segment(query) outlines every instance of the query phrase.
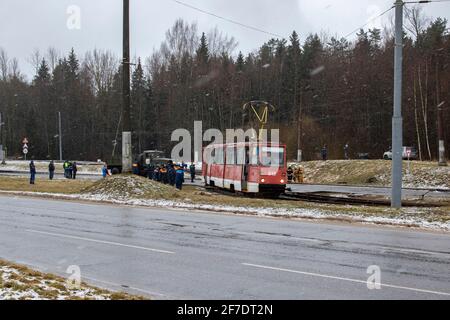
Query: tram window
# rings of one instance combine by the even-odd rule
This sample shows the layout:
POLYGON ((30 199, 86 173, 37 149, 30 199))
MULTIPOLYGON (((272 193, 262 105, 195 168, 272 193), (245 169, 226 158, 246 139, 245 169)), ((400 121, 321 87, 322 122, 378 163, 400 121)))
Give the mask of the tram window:
POLYGON ((224 152, 223 148, 216 148, 214 151, 214 163, 219 165, 223 165, 224 163, 224 152))
POLYGON ((228 147, 226 150, 226 164, 229 165, 235 165, 236 163, 236 155, 235 148, 233 147, 228 147))
POLYGON ((251 151, 249 157, 250 157, 248 161, 251 165, 258 165, 258 152, 259 148, 255 146, 253 146, 252 148, 251 146, 251 151))
POLYGON ((213 160, 213 155, 212 157, 213 149, 211 148, 205 148, 203 154, 204 161, 207 165, 211 165, 213 160))
POLYGON ((243 147, 238 147, 237 150, 237 164, 240 165, 244 165, 245 163, 245 148, 243 147))
POLYGON ((209 162, 210 164, 214 164, 216 163, 216 159, 215 157, 216 153, 216 149, 215 148, 211 148, 211 150, 209 156, 209 162))
POLYGON ((279 166, 284 165, 284 148, 276 147, 262 147, 262 149, 260 155, 260 161, 263 166, 279 166))

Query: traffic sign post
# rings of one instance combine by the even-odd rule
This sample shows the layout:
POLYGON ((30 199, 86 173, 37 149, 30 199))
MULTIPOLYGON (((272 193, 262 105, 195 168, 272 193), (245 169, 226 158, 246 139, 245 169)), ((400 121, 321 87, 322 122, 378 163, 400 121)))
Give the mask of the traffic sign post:
POLYGON ((27 138, 24 138, 22 142, 23 144, 23 152, 25 161, 27 160, 28 148, 28 144, 29 142, 27 138))
POLYGON ((4 150, 3 149, 3 145, 0 144, 0 159, 2 162, 3 163, 5 156, 4 150))
POLYGON ((410 160, 412 152, 411 148, 407 148, 406 150, 406 154, 408 161, 408 174, 410 174, 410 160))

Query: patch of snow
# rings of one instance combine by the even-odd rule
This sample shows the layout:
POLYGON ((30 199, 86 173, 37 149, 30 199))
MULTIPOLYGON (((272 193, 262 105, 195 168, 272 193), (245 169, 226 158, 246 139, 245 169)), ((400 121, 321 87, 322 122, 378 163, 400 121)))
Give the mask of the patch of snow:
POLYGON ((36 275, 30 276, 13 267, 0 265, 0 271, 2 286, 0 286, 0 300, 17 300, 21 299, 36 300, 49 300, 49 298, 37 293, 36 290, 40 292, 56 292, 57 294, 56 300, 65 300, 71 297, 77 297, 82 299, 86 298, 96 300, 110 300, 111 298, 110 294, 98 294, 94 288, 84 287, 80 287, 79 289, 69 290, 61 279, 57 280, 53 279, 45 279, 42 274, 36 273, 36 275), (66 290, 60 290, 62 284, 66 290), (59 284, 58 288, 51 285, 59 284))

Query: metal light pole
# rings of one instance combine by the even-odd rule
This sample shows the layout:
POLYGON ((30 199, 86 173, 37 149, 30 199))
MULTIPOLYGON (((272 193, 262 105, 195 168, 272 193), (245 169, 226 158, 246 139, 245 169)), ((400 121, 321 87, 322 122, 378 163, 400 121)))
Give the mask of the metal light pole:
POLYGON ((61 112, 58 112, 58 117, 59 135, 59 155, 60 161, 63 161, 62 144, 62 133, 61 116, 61 112))
POLYGON ((130 44, 129 11, 129 0, 124 0, 123 3, 123 61, 122 65, 123 71, 123 121, 122 144, 122 173, 128 173, 132 171, 132 150, 131 135, 130 102, 130 44))
POLYGON ((6 164, 5 157, 6 159, 6 152, 3 150, 6 149, 3 144, 3 129, 4 123, 2 117, 2 113, 0 113, 0 144, 2 147, 0 151, 1 152, 3 152, 2 159, 2 163, 0 164, 6 164))
POLYGON ((394 107, 392 123, 392 150, 393 154, 392 169, 392 187, 391 204, 392 208, 401 208, 402 204, 402 176, 403 144, 403 128, 402 109, 402 74, 403 52, 403 8, 404 2, 401 0, 396 0, 395 5, 395 37, 394 86, 394 107))

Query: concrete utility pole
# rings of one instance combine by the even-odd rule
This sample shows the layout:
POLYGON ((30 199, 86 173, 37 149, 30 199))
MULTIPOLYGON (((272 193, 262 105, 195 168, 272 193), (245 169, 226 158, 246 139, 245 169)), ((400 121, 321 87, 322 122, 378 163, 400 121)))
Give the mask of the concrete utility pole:
POLYGON ((63 161, 62 143, 62 133, 61 116, 61 112, 58 112, 58 118, 59 134, 58 139, 59 137, 59 155, 60 161, 63 161))
POLYGON ((394 86, 394 107, 392 125, 392 150, 393 154, 392 169, 392 185, 391 204, 392 208, 402 208, 402 175, 403 147, 403 128, 402 109, 402 79, 403 47, 403 10, 404 2, 401 0, 396 0, 395 5, 395 37, 394 86))
POLYGON ((439 150, 439 166, 447 166, 447 160, 445 154, 444 130, 443 119, 444 115, 443 114, 443 108, 446 102, 442 102, 438 105, 437 109, 438 113, 438 130, 439 150))
POLYGON ((128 173, 132 171, 132 153, 131 130, 130 103, 130 43, 129 10, 129 0, 124 0, 123 3, 123 62, 122 66, 123 70, 123 121, 122 144, 122 173, 128 173))

